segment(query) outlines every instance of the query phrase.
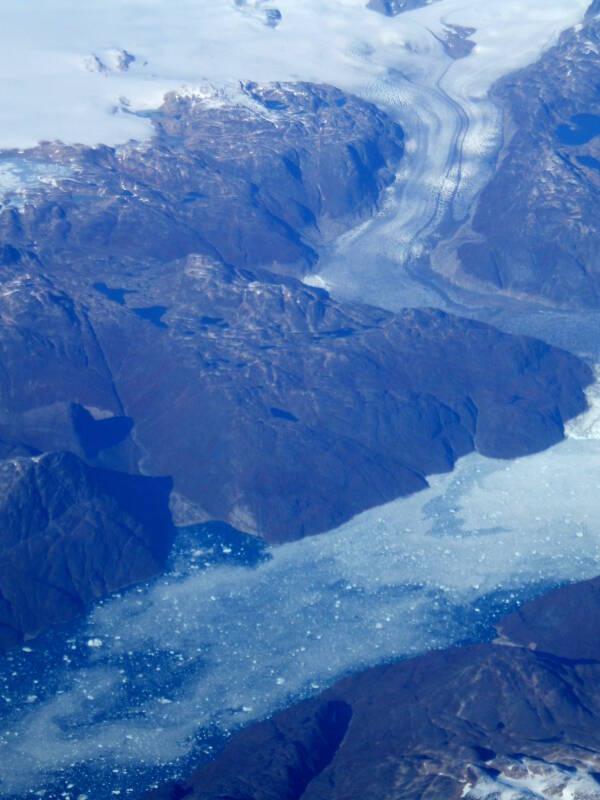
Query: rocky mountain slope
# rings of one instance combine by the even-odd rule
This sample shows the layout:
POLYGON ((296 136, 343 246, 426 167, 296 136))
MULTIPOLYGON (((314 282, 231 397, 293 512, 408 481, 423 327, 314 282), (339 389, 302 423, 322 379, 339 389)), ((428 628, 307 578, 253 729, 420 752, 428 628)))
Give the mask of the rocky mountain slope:
POLYGON ((563 421, 584 409, 583 389, 591 380, 591 372, 573 357, 530 340, 512 338, 486 326, 431 311, 407 311, 395 316, 369 307, 342 304, 282 273, 305 273, 314 258, 313 246, 374 212, 403 152, 403 131, 373 106, 324 86, 245 84, 238 106, 222 96, 169 96, 154 120, 156 135, 148 145, 92 149, 46 145, 25 157, 51 159, 69 170, 69 176, 32 194, 22 208, 6 207, 0 217, 5 240, 0 311, 3 319, 4 399, 0 406, 0 435, 7 455, 68 448, 94 464, 173 477, 185 521, 216 518, 276 542, 330 529, 362 510, 426 486, 427 474, 451 469, 455 459, 475 448, 488 455, 510 457, 546 447, 562 438, 563 421), (35 358, 34 382, 26 365, 25 353, 35 358))
POLYGON ((155 133, 150 142, 117 148, 89 148, 48 144, 14 157, 18 161, 51 163, 63 178, 39 188, 20 209, 7 204, 0 212, 0 238, 5 248, 4 262, 35 245, 35 254, 43 263, 64 273, 67 264, 89 275, 91 259, 135 259, 138 265, 154 260, 167 261, 193 253, 216 257, 237 266, 262 266, 294 274, 305 274, 317 260, 316 247, 371 215, 381 201, 382 191, 394 181, 395 171, 403 156, 403 130, 374 106, 331 87, 306 84, 273 84, 266 86, 246 82, 233 100, 207 89, 204 94, 169 94, 160 110, 152 117, 155 133))
MULTIPOLYGON (((0 452, 10 473, 17 458, 69 450, 56 467, 63 492, 71 491, 75 472, 85 488, 71 502, 93 505, 95 526, 82 544, 79 515, 61 516, 60 529, 8 520, 5 564, 20 563, 18 587, 29 577, 43 584, 50 564, 56 561, 65 608, 52 596, 7 590, 7 643, 70 616, 92 598, 159 571, 171 533, 166 487, 156 491, 154 519, 146 516, 144 493, 131 493, 131 507, 116 499, 117 488, 142 479, 123 477, 100 489, 89 468, 172 477, 178 524, 216 518, 277 543, 330 529, 362 510, 425 487, 427 474, 451 469, 457 457, 476 449, 487 455, 510 457, 546 447, 562 438, 564 421, 583 410, 592 372, 576 358, 531 339, 507 336, 488 326, 429 310, 391 314, 371 307, 339 303, 294 278, 310 269, 319 245, 376 211, 403 155, 403 131, 375 107, 326 86, 245 84, 236 103, 221 95, 169 96, 154 119, 155 135, 149 143, 114 149, 47 144, 13 157, 55 164, 61 176, 6 202, 0 212, 0 452), (133 529, 161 545, 135 553, 120 566, 116 554, 129 547, 133 529), (122 513, 134 515, 123 531, 117 520, 122 513), (10 548, 24 539, 27 554, 10 548)), ((51 459, 29 468, 44 483, 51 459)))
MULTIPOLYGON (((142 450, 144 469, 174 477, 176 491, 203 509, 207 516, 265 536, 268 541, 280 541, 330 529, 361 510, 425 487, 427 474, 451 469, 456 458, 475 449, 490 456, 510 457, 546 447, 562 438, 563 421, 585 408, 581 387, 592 378, 587 368, 570 356, 529 339, 508 337, 489 327, 429 310, 388 314, 377 309, 337 304, 320 291, 264 274, 251 274, 193 257, 154 276, 143 289, 144 304, 161 318, 143 319, 134 313, 141 294, 129 294, 126 307, 98 299, 88 311, 127 415, 134 420, 135 441, 142 450)), ((127 288, 138 285, 129 278, 127 288)))
POLYGON ((176 491, 194 510, 191 519, 220 519, 276 542, 330 529, 362 510, 425 487, 427 474, 451 469, 457 458, 475 449, 489 456, 511 457, 547 447, 563 438, 563 422, 585 408, 584 386, 592 380, 591 370, 572 356, 531 339, 508 336, 488 326, 429 310, 409 310, 396 315, 368 307, 335 303, 322 291, 265 271, 253 273, 196 255, 184 260, 140 269, 109 266, 103 273, 106 283, 81 288, 79 275, 57 292, 49 278, 33 276, 0 295, 5 372, 3 388, 5 421, 0 430, 6 454, 69 448, 90 462, 116 469, 140 468, 148 474, 173 476, 176 491), (26 352, 39 361, 35 383, 22 368, 26 352))
POLYGON ((496 172, 481 194, 471 221, 459 232, 454 243, 457 256, 454 264, 445 257, 436 260, 436 268, 463 284, 566 307, 597 308, 600 304, 600 271, 596 255, 600 238, 598 223, 600 179, 600 104, 598 92, 600 69, 596 55, 600 46, 600 22, 591 8, 583 25, 568 30, 538 62, 503 79, 493 90, 492 96, 505 113, 505 143, 496 172))
POLYGON ((50 625, 69 621, 94 600, 112 591, 153 576, 163 568, 174 533, 168 508, 171 480, 130 475, 89 467, 72 453, 53 453, 36 457, 0 461, 0 650, 32 637, 50 625))
POLYGON ((347 678, 314 700, 306 701, 236 735, 213 763, 201 768, 186 781, 159 789, 150 797, 163 800, 187 797, 205 800, 330 800, 367 797, 379 800, 397 796, 407 800, 497 797, 600 797, 600 580, 566 587, 529 604, 499 624, 499 639, 494 643, 434 652, 417 659, 372 670, 347 678))
MULTIPOLYGON (((242 86, 235 104, 220 96, 170 95, 154 119, 156 134, 148 145, 133 143, 117 150, 46 143, 31 151, 1 154, 33 173, 40 164, 58 177, 18 193, 4 192, 0 208, 0 465, 4 477, 3 528, 0 538, 1 647, 9 646, 81 611, 93 599, 156 574, 162 568, 174 532, 169 507, 171 480, 148 478, 125 473, 160 474, 161 455, 181 480, 188 470, 208 494, 223 481, 223 460, 206 458, 202 436, 225 455, 228 427, 245 404, 240 349, 221 385, 209 379, 216 368, 229 363, 219 351, 239 347, 230 337, 224 347, 216 339, 229 325, 219 317, 240 299, 226 294, 230 276, 222 258, 304 274, 316 259, 314 246, 373 212, 403 153, 403 131, 373 107, 327 86, 242 86), (169 261, 193 253, 216 260, 222 269, 210 291, 221 295, 221 307, 198 295, 199 282, 169 261), (215 420, 202 405, 203 397, 234 384, 237 407, 215 420), (166 302, 192 318, 161 322, 166 302), (205 420, 178 457, 176 452, 197 418, 205 420), (130 278, 137 282, 131 289, 110 288, 105 281, 126 284, 130 278), (171 422, 159 431, 155 414, 165 415, 171 422), (121 393, 137 417, 127 416, 121 393)), ((255 308, 251 325, 276 327, 255 308)), ((284 425, 286 416, 274 409, 268 419, 284 425)), ((213 509, 227 515, 228 508, 218 502, 213 509)), ((254 362, 263 346, 254 344, 254 362)))

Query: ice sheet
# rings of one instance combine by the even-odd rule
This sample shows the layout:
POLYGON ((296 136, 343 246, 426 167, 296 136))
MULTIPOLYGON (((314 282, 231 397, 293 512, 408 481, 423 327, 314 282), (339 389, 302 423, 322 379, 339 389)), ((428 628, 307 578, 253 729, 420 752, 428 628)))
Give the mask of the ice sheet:
MULTIPOLYGON (((284 0, 277 4, 283 18, 276 29, 265 24, 263 3, 237 3, 232 0, 107 0, 90 0, 82 5, 69 0, 26 0, 17 4, 4 2, 0 35, 0 147, 33 145, 41 138, 109 144, 144 132, 143 123, 117 111, 124 94, 136 105, 155 103, 167 88, 204 79, 226 83, 248 78, 262 81, 299 78, 326 81, 375 97, 388 90, 377 81, 391 68, 403 69, 408 78, 434 87, 439 80, 468 106, 466 114, 478 118, 464 146, 472 154, 487 148, 486 116, 481 117, 478 109, 491 82, 500 75, 535 58, 558 32, 581 19, 588 0, 532 0, 526 4, 516 1, 447 0, 388 19, 367 9, 364 0, 284 0), (475 27, 477 47, 466 61, 451 63, 429 31, 440 33, 443 21, 475 27), (135 61, 123 63, 122 52, 135 56, 135 61)), ((402 103, 408 95, 393 91, 392 103, 402 103)))
MULTIPOLYGON (((305 80, 328 82, 381 104, 406 126, 410 156, 406 161, 397 190, 378 224, 385 237, 383 251, 399 259, 419 250, 421 229, 434 227, 451 200, 457 214, 465 213, 499 141, 498 113, 485 97, 493 80, 532 60, 565 28, 580 21, 589 0, 531 0, 525 4, 516 0, 444 0, 390 19, 367 9, 364 0, 283 0, 277 5, 282 17, 276 28, 264 23, 267 10, 262 2, 239 3, 232 0, 91 0, 79 5, 70 0, 28 0, 10 5, 4 0, 0 32, 0 148, 34 146, 40 139, 59 139, 70 142, 113 144, 150 135, 149 120, 130 112, 157 107, 166 91, 209 81, 235 98, 239 80, 305 80), (466 59, 452 62, 437 38, 446 22, 475 28, 476 47, 466 59)), ((361 251, 368 256, 371 240, 361 251)))

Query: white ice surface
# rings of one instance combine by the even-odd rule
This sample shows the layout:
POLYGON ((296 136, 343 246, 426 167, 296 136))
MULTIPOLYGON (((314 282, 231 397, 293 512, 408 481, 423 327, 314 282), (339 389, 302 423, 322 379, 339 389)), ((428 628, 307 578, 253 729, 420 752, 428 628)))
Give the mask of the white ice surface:
POLYGON ((55 183, 69 172, 65 167, 50 163, 0 155, 0 207, 7 206, 22 208, 30 194, 42 185, 49 185, 55 183))
MULTIPOLYGON (((580 21, 590 0, 444 0, 390 19, 367 9, 365 0, 284 0, 277 4, 283 19, 275 29, 264 24, 265 4, 260 0, 239 4, 232 0, 92 0, 79 5, 70 0, 0 0, 0 149, 29 147, 44 139, 91 144, 114 144, 151 135, 149 119, 136 113, 158 107, 166 91, 210 85, 235 101, 241 80, 306 80, 331 83, 377 103, 402 124, 407 134, 407 155, 381 214, 340 242, 320 263, 321 280, 339 296, 359 296, 380 304, 406 304, 397 265, 419 254, 447 210, 462 219, 489 173, 499 144, 500 124, 498 111, 487 99, 488 89, 497 78, 532 61, 566 28, 580 21), (475 28, 476 47, 466 59, 452 62, 434 34, 441 34, 445 22, 475 28), (137 58, 126 71, 119 68, 119 54, 126 50, 137 58), (390 300, 390 276, 395 289, 390 300)), ((411 304, 432 301, 426 291, 413 289, 411 304)))
POLYGON ((600 440, 571 438, 547 452, 507 463, 472 455, 461 460, 453 474, 434 477, 430 490, 365 513, 335 531, 274 549, 271 560, 256 567, 218 566, 202 569, 204 551, 192 548, 180 554, 167 577, 96 606, 80 629, 40 668, 34 652, 14 652, 0 671, 0 709, 4 719, 0 729, 0 793, 50 785, 49 773, 64 770, 65 780, 80 780, 84 764, 108 768, 107 787, 123 788, 148 779, 146 766, 184 761, 196 743, 202 749, 207 729, 228 730, 268 713, 299 696, 318 691, 343 674, 386 659, 412 655, 484 634, 494 594, 496 611, 518 598, 560 582, 587 578, 600 573, 600 440))
POLYGON ((487 774, 482 773, 474 783, 466 785, 463 796, 468 800, 548 800, 600 800, 600 784, 590 773, 596 771, 597 765, 590 765, 589 771, 581 767, 574 769, 567 769, 562 765, 548 764, 528 759, 524 759, 504 766, 500 775, 494 778, 487 774))
POLYGON ((589 0, 459 0, 448 0, 389 19, 366 9, 364 0, 283 0, 279 4, 283 21, 275 30, 263 24, 259 2, 238 7, 233 0, 89 0, 82 4, 67 0, 22 0, 18 3, 1 0, 0 11, 0 147, 18 147, 34 144, 41 139, 111 143, 144 134, 145 122, 114 112, 124 95, 137 107, 156 104, 164 91, 187 82, 207 79, 222 85, 248 78, 263 81, 297 78, 326 81, 374 98, 387 96, 393 106, 411 99, 408 93, 390 89, 380 81, 390 67, 405 71, 408 78, 433 88, 450 63, 429 31, 440 32, 443 21, 477 27, 475 52, 464 61, 452 64, 443 82, 476 121, 470 131, 466 149, 474 155, 486 150, 489 137, 488 112, 481 114, 482 101, 491 82, 500 75, 532 60, 565 28, 580 21, 589 0), (127 73, 109 69, 107 75, 87 70, 84 62, 93 55, 110 65, 110 54, 124 49, 137 56, 127 73))
MULTIPOLYGON (((453 475, 435 477, 427 492, 366 513, 334 532, 276 549, 271 560, 255 569, 223 566, 200 570, 201 556, 183 553, 173 572, 153 584, 100 604, 43 674, 27 668, 31 647, 5 661, 18 672, 20 693, 2 692, 12 676, 0 670, 0 793, 42 789, 52 771, 64 770, 65 785, 86 762, 115 768, 114 787, 139 787, 148 764, 184 759, 209 724, 225 730, 263 715, 301 694, 317 691, 348 670, 450 644, 477 633, 486 613, 486 596, 497 591, 513 594, 528 586, 592 577, 600 571, 600 523, 597 500, 600 483, 600 445, 589 417, 570 427, 571 439, 548 452, 506 464, 471 456, 460 461, 453 475)), ((238 79, 327 81, 379 103, 405 125, 408 157, 380 215, 341 241, 324 268, 323 281, 346 288, 370 265, 369 281, 377 264, 394 265, 419 246, 419 229, 431 227, 450 200, 463 210, 486 173, 487 159, 497 146, 498 117, 484 95, 495 78, 534 59, 565 28, 581 18, 588 0, 447 0, 389 20, 365 9, 362 0, 287 0, 279 4, 283 17, 278 29, 267 28, 259 15, 228 1, 89 0, 79 5, 61 0, 0 1, 0 147, 26 147, 44 139, 110 144, 149 135, 148 121, 126 110, 156 108, 166 90, 212 84, 234 97, 238 79), (475 27, 477 47, 466 60, 451 63, 429 31, 439 31, 443 21, 475 27), (123 48, 137 57, 128 71, 90 72, 85 62, 92 54, 110 66, 110 54, 123 48)), ((17 199, 26 182, 8 160, 0 168, 0 191, 17 199)))
POLYGON ((596 366, 595 371, 596 380, 586 391, 586 399, 588 404, 588 408, 586 412, 574 419, 568 422, 565 427, 565 432, 570 438, 579 439, 593 439, 600 440, 600 367, 596 366))

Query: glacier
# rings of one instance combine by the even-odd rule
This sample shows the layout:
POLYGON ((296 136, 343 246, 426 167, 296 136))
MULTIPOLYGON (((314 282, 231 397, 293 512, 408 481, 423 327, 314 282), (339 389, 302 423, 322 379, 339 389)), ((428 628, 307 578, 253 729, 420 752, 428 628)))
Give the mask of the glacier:
MULTIPOLYGON (((263 4, 216 0, 212 2, 127 0, 123 2, 92 0, 75 11, 70 0, 28 0, 10 9, 0 32, 0 149, 24 149, 44 140, 111 145, 147 138, 151 134, 148 112, 159 107, 167 91, 205 92, 206 83, 240 102, 239 81, 249 79, 264 83, 280 80, 326 82, 380 105, 406 128, 409 156, 382 217, 374 222, 379 235, 362 240, 360 232, 354 234, 350 251, 383 262, 376 269, 375 280, 384 280, 388 259, 395 263, 417 256, 450 207, 455 217, 462 219, 490 170, 501 142, 500 114, 486 96, 491 85, 501 76, 533 61, 566 28, 580 22, 589 0, 533 0, 526 4, 496 0, 445 0, 389 18, 367 9, 364 0, 307 0, 301 3, 285 0, 277 5, 281 18, 276 26, 265 24, 263 4), (464 59, 452 60, 439 41, 447 25, 474 27, 475 49, 464 59), (385 247, 372 248, 383 233, 385 247)), ((335 287, 353 279, 342 269, 348 254, 342 243, 321 279, 335 287)))
MULTIPOLYGON (((269 550, 251 563, 232 558, 230 543, 207 538, 202 528, 182 532, 165 576, 98 603, 78 625, 52 632, 7 654, 0 666, 0 794, 6 798, 31 796, 98 799, 136 794, 142 788, 185 772, 190 763, 208 757, 228 733, 293 701, 318 692, 349 671, 455 644, 493 638, 493 621, 531 596, 560 584, 592 577, 600 573, 600 525, 596 502, 600 485, 600 391, 597 384, 589 392, 590 410, 568 426, 568 439, 549 451, 506 463, 472 455, 460 460, 453 473, 432 477, 427 490, 362 514, 333 532, 269 550)), ((581 19, 589 0, 531 0, 525 7, 515 0, 446 0, 388 19, 365 9, 365 0, 281 1, 278 26, 265 25, 260 3, 124 0, 91 0, 75 12, 68 0, 28 0, 11 8, 0 33, 0 149, 0 189, 5 201, 18 204, 23 191, 55 176, 42 165, 20 173, 10 155, 45 140, 113 145, 150 136, 148 112, 159 106, 166 91, 183 91, 210 105, 222 95, 240 101, 238 79, 328 81, 379 105, 405 127, 408 154, 379 214, 335 243, 309 281, 329 288, 336 294, 391 306, 441 304, 437 291, 402 274, 397 265, 418 257, 448 213, 462 219, 493 166, 501 143, 501 118, 486 93, 497 78, 532 61, 565 29, 581 19), (451 60, 436 37, 446 23, 474 27, 475 49, 464 60, 451 60), (136 55, 124 70, 120 52, 136 55)), ((570 332, 532 314, 496 320, 503 328, 569 338, 570 332)), ((541 785, 537 776, 527 774, 514 791, 541 785)), ((597 341, 597 316, 589 321, 592 339, 597 341)), ((472 797, 489 790, 483 776, 472 797)), ((551 774, 547 786, 563 779, 551 774)))

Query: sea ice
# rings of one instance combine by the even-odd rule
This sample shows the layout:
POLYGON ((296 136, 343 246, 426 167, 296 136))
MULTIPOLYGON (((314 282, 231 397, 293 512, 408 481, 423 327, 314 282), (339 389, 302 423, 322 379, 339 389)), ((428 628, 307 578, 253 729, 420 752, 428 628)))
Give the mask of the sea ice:
POLYGON ((3 765, 0 792, 7 797, 69 781, 96 798, 108 797, 114 788, 140 787, 184 769, 189 757, 209 751, 214 736, 266 715, 292 700, 320 690, 348 671, 463 641, 492 638, 492 620, 526 598, 561 583, 600 573, 600 521, 597 504, 600 487, 600 439, 568 439, 551 450, 514 461, 493 461, 474 454, 461 460, 453 473, 432 477, 429 490, 364 513, 337 530, 273 549, 251 567, 215 561, 199 567, 193 533, 176 551, 168 575, 99 604, 70 635, 55 633, 32 644, 33 653, 10 652, 0 666, 0 694, 13 702, 1 701, 0 761, 3 765), (100 639, 103 647, 87 646, 100 639))

